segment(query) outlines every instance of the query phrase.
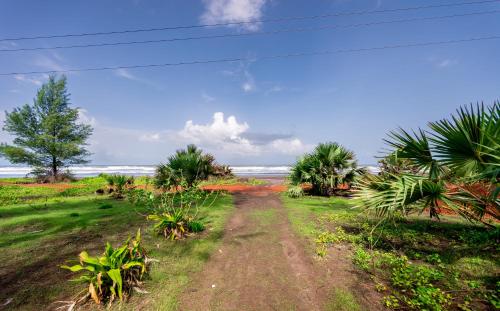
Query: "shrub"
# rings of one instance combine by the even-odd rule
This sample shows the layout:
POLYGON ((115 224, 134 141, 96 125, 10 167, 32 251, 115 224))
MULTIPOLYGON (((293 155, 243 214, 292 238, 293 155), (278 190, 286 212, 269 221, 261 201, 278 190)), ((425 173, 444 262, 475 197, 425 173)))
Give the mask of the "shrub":
POLYGON ((114 198, 119 199, 124 198, 125 191, 132 188, 134 184, 134 177, 132 176, 113 174, 115 175, 110 175, 102 174, 101 177, 105 178, 108 186, 108 191, 114 198))
POLYGON ((356 160, 353 152, 336 143, 322 143, 317 146, 313 152, 304 156, 292 167, 290 178, 292 183, 296 185, 303 183, 310 183, 312 186, 312 192, 321 195, 334 195, 344 188, 349 189, 351 184, 359 174, 365 172, 361 169, 358 169, 356 160))
POLYGON ((141 240, 140 229, 134 239, 129 238, 121 247, 114 249, 108 242, 102 256, 98 257, 92 257, 85 251, 81 252, 79 256, 79 264, 71 266, 64 265, 60 267, 82 275, 77 278, 73 281, 88 283, 88 291, 83 298, 91 297, 98 305, 102 302, 108 302, 110 305, 117 297, 121 301, 131 293, 132 289, 141 285, 141 282, 147 270, 148 259, 144 250, 141 245, 141 240))
POLYGON ((214 159, 212 155, 208 154, 203 154, 202 150, 197 148, 195 145, 188 145, 185 150, 182 149, 177 151, 174 155, 170 156, 166 164, 161 164, 157 167, 155 177, 155 185, 159 188, 169 189, 172 188, 177 188, 183 184, 187 187, 192 187, 199 181, 207 179, 212 172, 214 159))
POLYGON ((195 186, 201 181, 206 180, 211 176, 225 178, 233 176, 231 168, 229 166, 217 164, 213 155, 205 153, 194 145, 190 144, 186 149, 177 150, 175 154, 169 157, 167 163, 158 165, 156 171, 154 181, 156 187, 168 190, 174 188, 185 187, 189 188, 195 186))
POLYGON ((287 192, 287 196, 291 198, 299 198, 303 196, 304 194, 304 192, 301 186, 292 186, 288 188, 287 192))
POLYGON ((193 217, 188 214, 185 210, 181 209, 174 210, 175 211, 149 215, 148 219, 156 222, 153 228, 159 234, 163 235, 167 238, 172 240, 176 239, 180 239, 184 238, 187 233, 191 231, 193 227, 197 229, 201 228, 196 224, 202 224, 197 222, 193 223, 194 222, 193 217))
POLYGON ((165 193, 158 196, 144 194, 137 197, 140 198, 136 201, 146 207, 149 211, 148 219, 155 222, 153 228, 155 232, 162 235, 166 238, 173 240, 178 240, 183 238, 192 233, 200 232, 204 230, 204 225, 197 217, 197 212, 200 207, 208 207, 216 201, 217 193, 211 198, 212 194, 207 193, 197 188, 188 188, 183 190, 169 193, 165 193))

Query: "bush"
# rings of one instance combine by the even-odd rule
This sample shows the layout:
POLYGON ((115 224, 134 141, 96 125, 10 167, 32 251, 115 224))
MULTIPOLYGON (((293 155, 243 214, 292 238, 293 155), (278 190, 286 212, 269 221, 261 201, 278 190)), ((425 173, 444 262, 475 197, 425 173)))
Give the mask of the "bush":
POLYGON ((173 155, 169 157, 166 164, 161 164, 157 167, 155 177, 155 185, 159 188, 167 189, 180 187, 178 186, 192 187, 199 181, 207 179, 212 172, 214 159, 212 155, 208 154, 203 154, 202 150, 198 149, 195 145, 188 145, 185 150, 179 150, 173 155))
MULTIPOLYGON (((110 305, 117 297, 121 301, 131 293, 132 289, 141 285, 141 281, 147 271, 148 259, 144 250, 141 245, 141 237, 139 229, 136 236, 133 240, 130 237, 121 247, 114 249, 108 242, 102 256, 98 257, 92 257, 85 251, 81 252, 79 256, 79 264, 71 266, 64 265, 60 267, 71 271, 82 274, 73 281, 88 283, 88 291, 82 298, 91 297, 98 305, 102 302, 108 302, 110 305)), ((83 299, 78 300, 83 302, 83 299)))
POLYGON ((166 238, 173 240, 178 240, 184 238, 191 233, 201 232, 205 229, 204 224, 197 219, 197 212, 199 208, 209 206, 214 203, 218 193, 211 199, 211 194, 205 192, 197 188, 188 188, 180 191, 169 193, 165 193, 159 196, 143 194, 136 197, 136 204, 140 204, 146 207, 149 211, 148 219, 155 222, 153 228, 155 232, 162 235, 166 238))
POLYGON ((287 196, 291 198, 299 198, 303 196, 304 194, 304 192, 301 186, 292 186, 288 188, 287 192, 287 196))
POLYGON ((317 146, 313 152, 304 156, 292 167, 290 177, 292 183, 296 185, 303 183, 310 183, 312 187, 311 191, 315 194, 328 196, 336 194, 342 190, 350 189, 351 184, 359 174, 365 172, 361 169, 358 169, 356 160, 353 152, 336 143, 322 143, 317 146))
POLYGON ((134 177, 132 176, 114 174, 114 175, 101 174, 100 177, 105 178, 108 186, 108 193, 110 193, 112 197, 117 198, 115 199, 120 199, 124 198, 125 191, 129 189, 133 188, 134 182, 134 177))
POLYGON ((232 170, 229 166, 217 164, 213 155, 205 153, 194 145, 188 145, 186 149, 179 150, 173 155, 169 157, 167 163, 158 165, 156 171, 154 181, 156 187, 168 190, 173 188, 176 189, 180 187, 189 188, 195 186, 201 181, 206 180, 210 177, 228 178, 233 176, 232 170))

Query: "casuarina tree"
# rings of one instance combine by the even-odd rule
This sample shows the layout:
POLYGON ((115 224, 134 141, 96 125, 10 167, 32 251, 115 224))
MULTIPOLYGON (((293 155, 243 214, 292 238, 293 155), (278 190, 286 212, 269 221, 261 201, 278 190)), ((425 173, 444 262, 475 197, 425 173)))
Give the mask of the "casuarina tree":
POLYGON ((71 165, 88 163, 87 159, 90 154, 86 148, 86 141, 92 133, 92 127, 78 122, 79 113, 77 108, 72 108, 69 99, 70 95, 67 89, 67 81, 65 75, 58 79, 56 76, 50 76, 48 80, 38 91, 32 105, 27 104, 10 112, 6 112, 3 130, 11 134, 14 138, 12 144, 0 143, 0 154, 14 164, 27 164, 33 168, 32 172, 35 176, 54 181, 61 179, 63 169, 71 165))

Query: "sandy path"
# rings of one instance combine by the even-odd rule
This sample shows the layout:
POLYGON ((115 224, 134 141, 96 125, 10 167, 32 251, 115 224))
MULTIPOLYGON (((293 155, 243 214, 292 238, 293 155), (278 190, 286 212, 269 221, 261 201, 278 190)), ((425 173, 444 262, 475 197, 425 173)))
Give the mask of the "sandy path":
POLYGON ((211 259, 200 274, 194 277, 192 285, 183 296, 179 310, 319 310, 312 284, 310 264, 298 245, 290 227, 278 194, 265 191, 234 194, 236 210, 226 227, 226 231, 221 248, 211 259))

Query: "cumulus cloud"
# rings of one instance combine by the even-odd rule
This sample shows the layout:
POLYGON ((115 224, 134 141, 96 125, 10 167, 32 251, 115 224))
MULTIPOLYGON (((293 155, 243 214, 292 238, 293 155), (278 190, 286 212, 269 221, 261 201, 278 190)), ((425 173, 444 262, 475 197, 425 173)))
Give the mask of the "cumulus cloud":
POLYGON ((176 150, 192 143, 215 155, 223 163, 229 160, 231 164, 254 163, 285 163, 284 161, 292 161, 299 155, 310 150, 312 146, 303 143, 300 139, 289 134, 282 134, 251 132, 249 123, 238 120, 235 116, 226 116, 221 112, 214 113, 211 121, 205 124, 188 120, 181 129, 156 129, 151 130, 127 128, 112 126, 97 119, 84 109, 79 109, 79 122, 92 125, 94 131, 89 141, 89 149, 93 154, 92 161, 97 164, 152 164, 165 160, 167 156, 176 150))
MULTIPOLYGON (((234 23, 250 21, 256 21, 262 18, 263 13, 263 9, 266 3, 266 0, 203 0, 205 7, 205 11, 200 18, 202 23, 208 24, 227 23, 234 23)), ((260 23, 247 23, 249 24, 232 25, 251 31, 257 31, 260 27, 260 23)))
POLYGON ((230 116, 225 120, 223 112, 218 112, 213 115, 212 123, 206 124, 196 124, 191 120, 187 121, 183 129, 176 134, 182 140, 188 143, 194 143, 206 148, 213 150, 220 150, 247 155, 261 155, 269 153, 299 154, 308 150, 311 146, 304 145, 300 140, 289 135, 269 134, 249 133, 250 126, 245 122, 238 122, 235 116, 230 116))

